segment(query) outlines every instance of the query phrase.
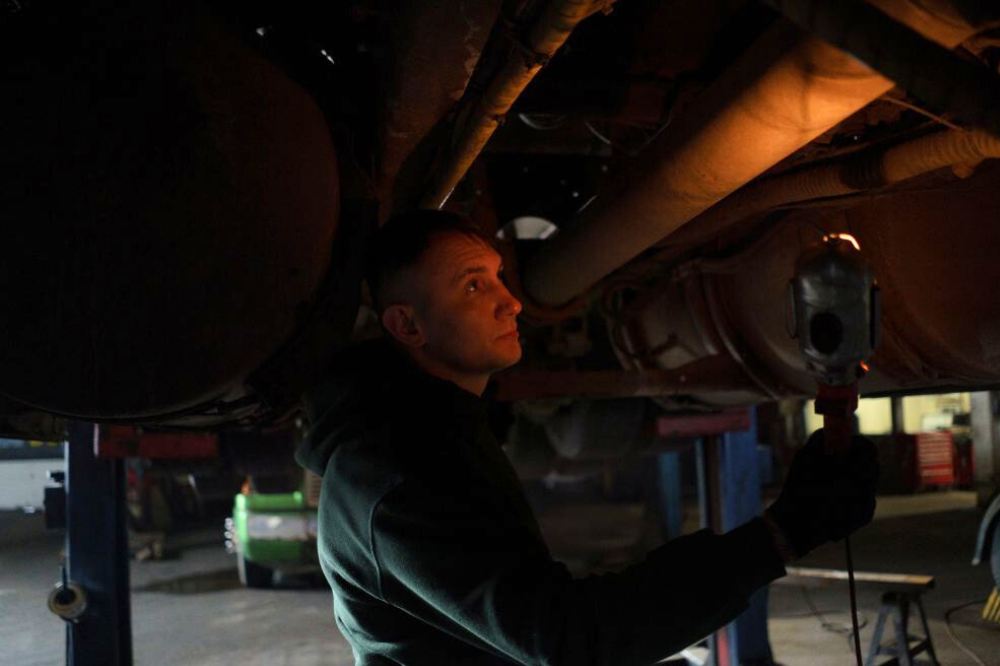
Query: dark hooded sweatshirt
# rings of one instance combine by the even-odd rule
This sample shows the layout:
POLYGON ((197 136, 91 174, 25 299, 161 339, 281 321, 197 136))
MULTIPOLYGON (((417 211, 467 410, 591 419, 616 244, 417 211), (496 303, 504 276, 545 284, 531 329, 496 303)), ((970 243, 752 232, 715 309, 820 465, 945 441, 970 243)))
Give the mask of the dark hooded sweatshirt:
POLYGON ((380 340, 351 350, 324 384, 305 398, 311 433, 296 454, 302 465, 323 476, 319 513, 318 557, 333 591, 335 619, 360 665, 436 665, 563 664, 576 666, 652 664, 705 636, 744 610, 750 593, 785 573, 768 531, 758 519, 720 537, 706 530, 679 538, 649 553, 644 561, 617 573, 573 579, 563 564, 552 560, 515 474, 488 427, 482 399, 452 384, 421 372, 390 346, 380 340))

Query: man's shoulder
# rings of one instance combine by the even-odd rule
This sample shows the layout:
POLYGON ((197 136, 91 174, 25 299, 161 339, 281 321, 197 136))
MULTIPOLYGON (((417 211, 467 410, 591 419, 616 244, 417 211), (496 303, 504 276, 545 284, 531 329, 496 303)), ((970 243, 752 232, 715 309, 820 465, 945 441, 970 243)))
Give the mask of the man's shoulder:
POLYGON ((379 425, 360 429, 351 441, 343 443, 332 453, 323 476, 323 503, 329 509, 345 514, 369 514, 384 497, 395 488, 405 482, 418 485, 436 485, 453 473, 454 460, 449 460, 440 441, 427 443, 417 430, 401 425, 397 419, 388 418, 379 425))
POLYGON ((330 457, 323 478, 323 499, 325 504, 354 509, 365 507, 371 509, 387 493, 402 481, 406 473, 386 438, 386 433, 361 432, 357 438, 338 447, 330 457))

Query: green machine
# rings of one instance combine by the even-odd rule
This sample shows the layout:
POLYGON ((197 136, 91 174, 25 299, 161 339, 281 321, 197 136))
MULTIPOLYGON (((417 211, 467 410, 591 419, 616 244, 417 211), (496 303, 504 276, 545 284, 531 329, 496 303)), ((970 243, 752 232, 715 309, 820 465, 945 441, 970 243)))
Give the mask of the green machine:
POLYGON ((315 573, 319 570, 316 545, 317 521, 318 477, 312 480, 308 474, 302 491, 279 493, 245 492, 235 495, 233 515, 226 520, 226 544, 229 552, 236 555, 239 578, 242 584, 250 588, 266 588, 272 586, 275 573, 288 574, 315 573))

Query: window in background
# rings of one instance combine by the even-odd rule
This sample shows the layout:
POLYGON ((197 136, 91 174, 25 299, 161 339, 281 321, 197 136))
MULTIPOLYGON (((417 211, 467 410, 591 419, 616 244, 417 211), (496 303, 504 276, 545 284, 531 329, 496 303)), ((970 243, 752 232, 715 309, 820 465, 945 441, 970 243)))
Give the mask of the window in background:
MULTIPOLYGON (((859 431, 865 435, 886 435, 891 433, 891 398, 864 398, 859 401, 859 406, 856 413, 859 421, 859 431)), ((805 418, 806 429, 809 434, 822 427, 822 416, 815 413, 813 400, 805 402, 805 418)))
POLYGON ((921 432, 928 432, 940 429, 949 429, 954 425, 952 417, 956 414, 968 414, 970 410, 970 398, 968 393, 947 393, 943 394, 912 396, 903 398, 904 425, 905 432, 911 434, 921 432))
MULTIPOLYGON (((904 433, 912 434, 923 432, 930 432, 940 429, 951 429, 954 425, 954 414, 968 414, 970 410, 970 398, 968 393, 947 393, 941 394, 910 396, 903 398, 904 433)), ((864 398, 859 401, 858 416, 860 433, 867 435, 887 435, 891 433, 892 423, 890 398, 864 398)), ((814 401, 809 400, 805 406, 805 419, 806 429, 810 433, 822 426, 822 417, 814 413, 814 401)))

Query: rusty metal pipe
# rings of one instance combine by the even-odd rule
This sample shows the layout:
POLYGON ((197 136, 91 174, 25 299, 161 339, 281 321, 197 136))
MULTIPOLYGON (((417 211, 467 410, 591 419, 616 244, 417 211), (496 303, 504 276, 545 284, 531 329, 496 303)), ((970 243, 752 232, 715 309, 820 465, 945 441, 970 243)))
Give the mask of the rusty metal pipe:
MULTIPOLYGON (((580 220, 534 256, 525 269, 524 282, 527 293, 540 305, 555 305, 565 303, 678 228, 892 88, 893 83, 843 51, 782 24, 765 34, 687 110, 661 138, 647 150, 645 164, 625 176, 617 191, 595 202, 580 220)), ((937 31, 935 23, 929 19, 914 28, 940 44, 952 47, 976 29, 960 30, 950 23, 947 31, 937 31)), ((883 0, 881 4, 910 4, 903 0, 883 0)))
POLYGON ((464 95, 473 71, 473 64, 480 60, 493 26, 500 15, 502 0, 435 0, 431 2, 395 3, 399 7, 386 15, 387 42, 384 57, 376 59, 378 67, 375 73, 381 83, 376 107, 378 132, 377 169, 375 185, 381 223, 395 212, 415 205, 424 192, 427 174, 434 157, 434 148, 426 138, 464 95))
POLYGON ((672 251, 682 247, 692 247, 708 241, 721 231, 739 221, 779 206, 818 199, 841 196, 879 187, 889 186, 941 168, 976 164, 985 159, 1000 157, 1000 139, 985 132, 956 129, 935 132, 891 147, 863 151, 846 159, 807 168, 761 180, 735 193, 663 241, 672 251))
POLYGON ((429 208, 440 208, 445 204, 454 188, 469 169, 521 93, 562 45, 580 22, 597 11, 606 7, 610 3, 600 0, 554 0, 546 8, 527 34, 525 42, 516 49, 479 98, 472 101, 469 109, 458 114, 460 124, 451 153, 432 179, 432 185, 422 199, 422 205, 429 208))

